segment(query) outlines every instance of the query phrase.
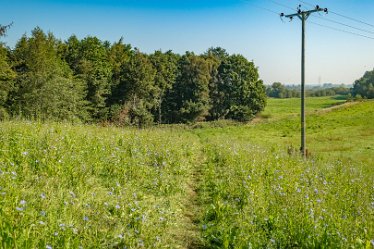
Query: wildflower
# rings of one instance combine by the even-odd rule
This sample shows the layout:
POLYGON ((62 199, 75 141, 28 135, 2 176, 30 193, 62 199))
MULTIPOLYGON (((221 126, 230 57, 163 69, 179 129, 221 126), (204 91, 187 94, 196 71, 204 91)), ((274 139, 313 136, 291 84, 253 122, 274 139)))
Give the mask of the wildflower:
POLYGON ((373 247, 374 247, 374 240, 373 238, 370 242, 373 247))
POLYGON ((296 191, 299 193, 301 192, 301 189, 299 188, 298 187, 296 191))
POLYGON ((108 206, 109 204, 106 202, 104 202, 104 206, 108 206))
POLYGON ((203 224, 202 227, 203 230, 206 230, 207 229, 207 225, 205 224, 203 224))
POLYGON ((322 202, 321 199, 317 199, 317 201, 316 199, 317 203, 321 203, 322 202))
POLYGON ((315 194, 318 194, 318 189, 315 188, 314 191, 315 194))
POLYGON ((58 232, 56 232, 55 231, 54 236, 58 236, 58 232))
POLYGON ((138 243, 139 247, 144 247, 144 243, 142 239, 139 239, 138 243))
POLYGON ((52 249, 52 246, 48 245, 46 245, 46 249, 52 249))
POLYGON ((60 226, 59 227, 63 230, 65 230, 65 225, 66 224, 62 223, 58 225, 60 226))
POLYGON ((29 152, 26 151, 22 152, 23 157, 24 156, 27 156, 29 154, 27 153, 29 152))
POLYGON ((45 225, 45 223, 46 222, 42 221, 37 222, 41 225, 45 225))
POLYGON ((26 205, 26 201, 25 200, 21 200, 20 203, 20 205, 25 206, 26 205))
POLYGON ((88 221, 90 219, 86 216, 84 216, 83 219, 84 221, 88 221))
POLYGON ((116 209, 120 209, 120 205, 117 204, 115 207, 116 209))
POLYGON ((69 192, 72 198, 76 198, 76 196, 74 192, 72 191, 69 192))
POLYGON ((16 207, 16 210, 21 212, 22 211, 25 209, 21 207, 16 207))
POLYGON ((46 212, 44 211, 40 211, 40 215, 42 216, 46 216, 46 212))
POLYGON ((41 196, 40 197, 43 199, 47 198, 45 197, 47 196, 43 193, 39 195, 41 196))
POLYGON ((119 234, 117 237, 121 239, 125 238, 124 237, 123 234, 119 234))

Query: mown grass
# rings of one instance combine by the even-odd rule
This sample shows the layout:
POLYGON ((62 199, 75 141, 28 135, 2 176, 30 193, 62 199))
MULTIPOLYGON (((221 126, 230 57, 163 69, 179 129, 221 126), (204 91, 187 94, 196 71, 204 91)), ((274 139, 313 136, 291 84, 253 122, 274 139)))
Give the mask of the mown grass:
MULTIPOLYGON (((356 162, 374 165, 374 141, 373 137, 374 131, 374 101, 348 103, 341 105, 341 101, 331 97, 323 97, 321 98, 309 98, 308 103, 314 103, 311 108, 307 106, 306 125, 306 146, 312 157, 334 161, 339 160, 345 162, 356 162)), ((287 100, 279 99, 273 99, 269 101, 265 114, 270 110, 279 110, 275 117, 258 120, 245 126, 229 126, 218 128, 206 128, 194 131, 204 140, 218 136, 224 138, 222 140, 245 141, 271 149, 297 152, 300 146, 300 116, 293 114, 294 103, 295 99, 289 99, 289 107, 286 106, 287 100), (278 103, 279 100, 281 107, 277 107, 278 103)))
POLYGON ((52 123, 8 122, 0 123, 0 244, 2 248, 370 248, 374 246, 374 214, 373 123, 373 102, 364 102, 332 109, 323 109, 337 104, 339 100, 324 98, 313 98, 314 107, 308 107, 307 126, 307 145, 313 155, 307 160, 302 160, 297 152, 287 147, 299 147, 299 121, 297 115, 292 114, 294 100, 284 101, 270 100, 267 111, 272 110, 279 112, 269 118, 245 125, 237 125, 216 123, 211 126, 202 124, 190 129, 175 127, 164 127, 141 130, 52 123))
MULTIPOLYGON (((265 109, 259 116, 269 121, 273 121, 279 119, 287 117, 292 117, 300 115, 300 108, 301 102, 300 98, 279 99, 273 98, 268 98, 267 105, 265 109)), ((326 108, 339 105, 345 103, 345 100, 336 96, 332 97, 328 97, 308 98, 307 97, 305 103, 306 113, 309 114, 320 110, 326 108)))

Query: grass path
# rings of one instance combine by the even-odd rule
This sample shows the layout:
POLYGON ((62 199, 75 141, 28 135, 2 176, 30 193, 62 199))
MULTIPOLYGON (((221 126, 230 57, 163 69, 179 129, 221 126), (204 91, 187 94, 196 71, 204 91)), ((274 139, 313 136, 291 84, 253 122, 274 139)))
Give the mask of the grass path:
POLYGON ((202 209, 199 200, 199 193, 200 195, 199 187, 201 184, 201 180, 202 176, 201 169, 206 161, 205 156, 203 153, 203 145, 200 141, 199 145, 200 149, 198 153, 197 159, 192 167, 190 176, 187 179, 186 195, 184 201, 184 214, 186 225, 186 230, 181 232, 183 233, 183 239, 185 243, 187 249, 191 249, 204 248, 202 243, 201 232, 199 226, 202 209))

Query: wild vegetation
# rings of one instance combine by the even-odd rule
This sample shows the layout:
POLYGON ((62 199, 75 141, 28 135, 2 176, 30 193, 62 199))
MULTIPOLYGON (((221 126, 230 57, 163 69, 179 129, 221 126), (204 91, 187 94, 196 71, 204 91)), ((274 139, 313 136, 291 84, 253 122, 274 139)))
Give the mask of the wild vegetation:
POLYGON ((202 123, 198 126, 161 126, 141 130, 137 129, 20 121, 0 122, 0 245, 4 248, 229 248, 371 248, 374 243, 374 200, 373 141, 374 129, 368 120, 374 120, 373 102, 369 101, 344 104, 341 99, 308 98, 307 107, 307 144, 312 156, 306 160, 300 158, 296 150, 286 149, 299 144, 298 119, 297 115, 299 104, 295 99, 271 99, 265 112, 253 122, 246 125, 222 122, 202 123))

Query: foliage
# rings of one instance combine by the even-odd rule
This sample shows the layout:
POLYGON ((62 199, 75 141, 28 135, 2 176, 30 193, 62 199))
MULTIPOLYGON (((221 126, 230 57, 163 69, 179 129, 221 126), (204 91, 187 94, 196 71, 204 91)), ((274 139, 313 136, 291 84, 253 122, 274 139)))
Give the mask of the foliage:
POLYGON ((179 66, 179 72, 175 83, 172 90, 169 93, 168 99, 170 107, 170 111, 168 119, 171 122, 193 122, 199 120, 204 120, 208 113, 209 107, 209 90, 208 86, 210 78, 209 65, 207 60, 192 53, 188 52, 180 58, 178 66, 179 66))
POLYGON ((241 121, 247 121, 254 117, 254 115, 264 109, 266 102, 265 88, 262 81, 259 78, 258 71, 253 62, 250 62, 240 55, 230 55, 227 60, 222 63, 218 69, 219 79, 219 88, 224 94, 222 104, 220 108, 223 114, 223 117, 241 121))
POLYGON ((7 25, 1 25, 0 23, 0 37, 5 36, 7 31, 12 25, 14 23, 11 23, 7 25))
POLYGON ((119 125, 130 125, 143 126, 155 123, 191 123, 199 121, 225 119, 248 121, 265 106, 264 87, 254 63, 239 55, 229 55, 222 47, 212 48, 202 55, 187 52, 182 56, 169 51, 165 52, 157 51, 151 54, 145 54, 123 42, 123 38, 112 44, 107 41, 102 41, 96 37, 90 36, 80 39, 73 34, 65 41, 57 40, 52 33, 45 34, 39 27, 32 31, 31 37, 23 36, 18 42, 13 52, 3 48, 0 55, 1 76, 0 103, 2 115, 27 119, 49 120, 63 120, 89 122, 112 122, 119 125))
POLYGON ((126 104, 124 107, 128 109, 129 115, 129 120, 130 124, 135 124, 139 126, 151 124, 154 121, 149 111, 155 106, 154 93, 156 91, 154 83, 153 85, 156 72, 148 57, 139 51, 137 51, 130 57, 129 63, 123 64, 121 72, 122 77, 119 85, 118 86, 118 92, 122 93, 120 101, 126 104))
POLYGON ((285 98, 300 97, 300 91, 298 91, 294 89, 287 89, 284 85, 279 82, 274 82, 272 85, 266 88, 266 92, 267 96, 275 98, 285 98))
POLYGON ((359 97, 370 99, 374 98, 374 68, 372 71, 368 71, 359 79, 355 81, 352 91, 352 95, 356 97, 361 96, 359 97))
POLYGON ((14 72, 9 64, 8 52, 6 48, 1 44, 0 45, 0 120, 2 120, 6 119, 9 115, 7 110, 8 108, 8 99, 10 91, 13 89, 14 79, 16 76, 15 72, 14 72))
POLYGON ((85 116, 85 103, 83 100, 85 90, 80 81, 74 80, 72 73, 69 67, 59 58, 56 50, 57 42, 52 34, 46 34, 39 28, 34 29, 30 38, 24 36, 17 44, 13 54, 14 67, 17 74, 14 86, 10 95, 10 108, 13 116, 19 115, 23 117, 31 119, 52 120, 71 120, 80 119, 85 116))
POLYGON ((162 110, 162 106, 166 104, 164 101, 167 91, 171 90, 176 80, 178 67, 178 62, 179 58, 178 55, 172 53, 172 51, 167 51, 165 54, 160 51, 156 51, 150 55, 150 60, 152 64, 156 71, 154 82, 155 87, 154 91, 153 96, 156 102, 154 108, 154 116, 157 117, 158 123, 162 123, 162 117, 163 115, 162 110))

